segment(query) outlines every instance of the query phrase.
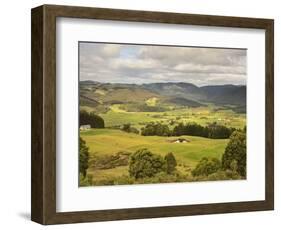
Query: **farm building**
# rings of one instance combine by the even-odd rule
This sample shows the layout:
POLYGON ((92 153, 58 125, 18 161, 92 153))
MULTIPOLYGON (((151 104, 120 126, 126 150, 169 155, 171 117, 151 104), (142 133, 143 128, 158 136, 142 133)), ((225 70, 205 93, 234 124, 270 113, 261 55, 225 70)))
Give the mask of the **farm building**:
POLYGON ((87 130, 91 128, 91 125, 81 125, 80 128, 80 130, 87 130))
POLYGON ((174 143, 185 143, 190 142, 190 140, 183 138, 179 138, 177 139, 169 140, 169 142, 174 143))

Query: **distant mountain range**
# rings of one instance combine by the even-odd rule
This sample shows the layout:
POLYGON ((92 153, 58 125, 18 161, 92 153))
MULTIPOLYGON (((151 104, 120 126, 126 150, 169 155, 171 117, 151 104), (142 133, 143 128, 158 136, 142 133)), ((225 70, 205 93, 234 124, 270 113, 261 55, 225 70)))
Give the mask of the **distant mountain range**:
POLYGON ((247 104, 246 103, 246 86, 242 85, 214 85, 199 87, 193 84, 181 82, 177 83, 157 83, 145 84, 141 86, 164 95, 183 98, 198 101, 205 102, 209 102, 217 104, 243 105, 247 104))
POLYGON ((102 98, 103 102, 117 101, 122 102, 128 102, 132 100, 135 102, 142 101, 153 97, 158 98, 165 102, 194 107, 202 106, 205 103, 212 103, 218 105, 233 105, 233 106, 246 108, 246 85, 212 85, 199 87, 193 84, 182 82, 152 83, 139 85, 135 84, 109 83, 102 83, 94 81, 80 81, 80 100, 81 96, 87 101, 95 104, 102 98))

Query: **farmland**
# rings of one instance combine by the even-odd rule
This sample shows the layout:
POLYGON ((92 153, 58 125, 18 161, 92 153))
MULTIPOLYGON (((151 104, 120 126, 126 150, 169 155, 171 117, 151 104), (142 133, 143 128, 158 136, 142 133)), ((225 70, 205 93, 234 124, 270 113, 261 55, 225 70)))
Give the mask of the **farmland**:
MULTIPOLYGON (((89 165, 87 170, 87 174, 91 180, 90 185, 124 184, 137 183, 154 183, 153 178, 148 182, 143 180, 136 180, 131 178, 129 172, 129 161, 131 155, 141 149, 146 149, 164 159, 167 153, 172 153, 177 163, 174 171, 181 175, 179 181, 193 181, 192 170, 194 170, 202 158, 206 157, 221 160, 229 140, 224 138, 215 139, 192 135, 184 135, 176 136, 171 133, 165 136, 153 135, 141 135, 144 128, 149 124, 160 124, 167 127, 171 131, 177 126, 181 124, 197 124, 203 127, 220 126, 236 130, 243 130, 246 125, 245 101, 241 95, 239 87, 230 87, 232 90, 237 89, 240 96, 236 98, 237 103, 231 104, 227 100, 229 95, 224 94, 214 99, 215 102, 207 99, 212 97, 205 94, 200 88, 192 95, 188 94, 188 99, 183 92, 180 96, 177 89, 174 93, 177 97, 173 97, 153 85, 145 86, 90 83, 81 85, 80 106, 80 111, 84 111, 95 114, 102 118, 104 122, 104 128, 94 128, 80 131, 80 137, 84 140, 89 151, 89 165), (129 130, 122 129, 126 124, 130 126, 129 130), (130 132, 131 128, 135 132, 130 132)), ((170 94, 174 86, 167 84, 168 91, 170 94)), ((162 178, 164 182, 176 180, 172 178, 168 180, 162 178)), ((184 87, 190 89, 190 84, 184 87)))
MULTIPOLYGON (((157 154, 164 156, 168 152, 173 152, 176 157, 176 159, 179 163, 178 169, 188 174, 190 171, 201 158, 205 156, 212 157, 221 158, 228 140, 224 139, 214 140, 206 138, 190 136, 180 136, 191 142, 183 143, 174 143, 170 141, 175 139, 175 137, 161 137, 155 136, 145 137, 140 135, 128 133, 119 130, 107 129, 93 129, 86 131, 81 131, 80 135, 86 142, 89 147, 90 153, 90 162, 93 160, 95 155, 113 155, 121 151, 127 152, 131 153, 141 148, 146 148, 157 154)), ((94 179, 96 180, 107 177, 111 175, 119 176, 128 174, 127 167, 122 166, 111 169, 96 170, 92 167, 88 168, 89 174, 92 174, 94 179)))
MULTIPOLYGON (((172 120, 176 123, 185 122, 195 122, 202 125, 207 125, 214 122, 231 127, 238 128, 244 128, 246 120, 246 115, 242 114, 236 113, 230 109, 223 109, 219 107, 212 105, 208 105, 207 107, 189 108, 180 108, 173 110, 162 112, 129 112, 120 108, 121 105, 113 104, 106 113, 101 113, 100 115, 105 121, 105 126, 110 127, 119 126, 125 123, 129 123, 141 129, 144 123, 151 122, 160 122, 169 124, 172 120)), ((95 111, 89 107, 82 106, 81 109, 89 111, 95 111)))

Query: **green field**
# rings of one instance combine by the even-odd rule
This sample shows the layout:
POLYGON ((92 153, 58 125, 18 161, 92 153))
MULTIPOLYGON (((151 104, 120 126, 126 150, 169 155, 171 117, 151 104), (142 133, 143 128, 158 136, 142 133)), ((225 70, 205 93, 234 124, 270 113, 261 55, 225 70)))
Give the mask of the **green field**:
MULTIPOLYGON (((190 108, 177 108, 163 112, 130 112, 120 109, 120 105, 117 104, 110 106, 109 110, 105 113, 98 114, 104 119, 106 128, 107 127, 119 126, 129 122, 132 125, 137 128, 142 128, 144 123, 153 122, 160 122, 169 124, 172 120, 176 123, 185 122, 183 123, 191 122, 195 122, 204 126, 214 122, 218 124, 224 125, 229 127, 238 128, 243 128, 246 123, 246 115, 237 113, 229 109, 222 109, 218 110, 216 106, 210 105, 206 107, 190 108)), ((88 111, 93 111, 90 107, 83 106, 81 109, 88 111)))
MULTIPOLYGON (((210 180, 206 175, 196 178, 193 173, 202 158, 207 157, 208 159, 215 158, 220 161, 230 139, 210 139, 219 137, 192 133, 196 136, 176 136, 186 132, 173 132, 174 128, 191 123, 199 125, 204 129, 219 126, 233 131, 237 130, 245 132, 246 120, 246 108, 245 87, 230 85, 202 88, 186 83, 170 83, 141 85, 127 84, 112 84, 89 82, 80 85, 80 111, 96 115, 103 121, 102 126, 97 126, 97 120, 91 124, 91 129, 80 131, 80 136, 85 142, 89 150, 89 164, 87 170, 87 174, 92 182, 85 185, 97 185, 143 183, 173 182, 177 181, 210 180), (167 153, 173 153, 177 164, 174 174, 165 175, 163 180, 160 175, 152 176, 146 181, 142 181, 129 175, 129 161, 134 153, 145 148, 155 155, 160 155, 164 160, 167 153), (159 133, 155 134, 142 132, 152 123, 168 128, 167 134, 159 133), (159 180, 154 182, 148 181, 154 179, 158 176, 159 180), (114 160, 116 158, 122 162, 117 164, 114 160), (184 142, 176 143, 179 139, 185 140, 184 142), (130 130, 124 129, 128 125, 130 130), (171 179, 174 175, 178 175, 171 179), (206 138, 201 136, 211 137, 206 138)), ((231 179, 235 176, 216 175, 219 179, 224 178, 231 179)), ((80 118, 80 125, 86 125, 91 123, 82 123, 80 118)), ((218 138, 229 138, 230 134, 218 138)), ((221 171, 225 170, 220 164, 221 171)))
POLYGON ((117 113, 116 108, 119 105, 114 105, 114 108, 111 108, 108 112, 104 114, 100 114, 105 121, 105 126, 110 127, 118 125, 121 125, 125 123, 129 123, 134 126, 138 128, 143 127, 142 123, 153 122, 160 122, 169 124, 169 122, 174 121, 177 123, 183 122, 186 123, 191 122, 195 122, 204 126, 214 122, 218 124, 224 125, 229 127, 238 128, 242 128, 245 126, 245 122, 246 118, 245 114, 238 114, 230 110, 224 110, 214 111, 214 108, 210 106, 209 107, 189 108, 178 109, 170 111, 162 112, 129 112, 120 110, 117 113))
MULTIPOLYGON (((142 148, 146 148, 155 153, 163 156, 169 152, 173 152, 178 163, 178 170, 182 171, 184 167, 189 172, 203 156, 210 157, 215 157, 220 159, 223 153, 228 140, 226 139, 212 139, 190 136, 180 136, 191 142, 183 143, 173 143, 170 141, 176 138, 174 137, 144 136, 111 129, 92 129, 85 131, 80 131, 80 135, 86 142, 91 154, 90 159, 93 159, 94 155, 112 155, 122 151, 134 152, 135 151, 142 148)), ((95 180, 101 179, 110 175, 119 176, 128 174, 127 167, 122 166, 111 169, 100 170, 96 170, 92 167, 88 168, 88 173, 92 175, 95 180)))

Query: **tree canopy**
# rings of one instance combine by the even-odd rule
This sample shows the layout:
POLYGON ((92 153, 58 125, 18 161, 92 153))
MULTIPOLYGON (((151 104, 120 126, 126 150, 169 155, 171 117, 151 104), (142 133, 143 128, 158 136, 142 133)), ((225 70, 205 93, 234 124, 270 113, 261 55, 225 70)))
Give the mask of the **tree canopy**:
POLYGON ((211 158, 203 157, 200 161, 196 166, 194 170, 192 170, 192 175, 195 176, 207 176, 216 172, 221 169, 221 162, 216 158, 211 158))
POLYGON ((228 169, 232 170, 235 168, 240 175, 245 177, 246 175, 246 133, 244 132, 238 131, 234 131, 230 137, 229 143, 227 145, 224 153, 222 157, 222 166, 224 169, 228 169))
POLYGON ((80 136, 79 141, 79 171, 85 178, 89 164, 89 150, 87 146, 86 147, 86 143, 80 136))
POLYGON ((88 113, 87 111, 83 110, 81 112, 80 110, 79 119, 80 125, 91 125, 91 128, 104 128, 104 122, 103 118, 97 115, 93 112, 88 113))
POLYGON ((152 177, 158 173, 161 172, 165 171, 165 167, 166 165, 164 159, 159 155, 151 153, 148 149, 141 149, 139 150, 138 150, 130 156, 129 165, 129 175, 137 179, 139 178, 152 177))
POLYGON ((169 152, 169 153, 165 155, 164 159, 166 162, 166 170, 167 174, 172 174, 176 169, 177 163, 175 158, 172 152, 169 152))
POLYGON ((229 128, 225 126, 216 124, 216 123, 209 124, 208 126, 203 126, 198 124, 194 122, 190 123, 185 124, 181 123, 174 127, 173 131, 173 135, 176 136, 186 135, 197 136, 205 137, 215 139, 224 139, 228 138, 235 129, 233 128, 229 128))
POLYGON ((171 134, 171 133, 169 129, 168 125, 166 125, 159 123, 155 123, 151 122, 141 129, 141 135, 146 136, 170 136, 171 134))

